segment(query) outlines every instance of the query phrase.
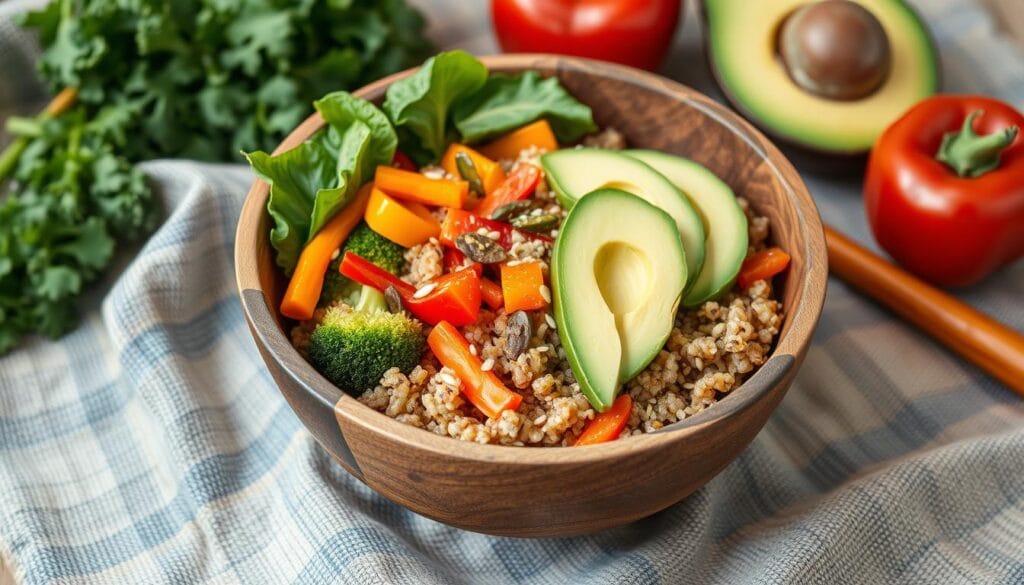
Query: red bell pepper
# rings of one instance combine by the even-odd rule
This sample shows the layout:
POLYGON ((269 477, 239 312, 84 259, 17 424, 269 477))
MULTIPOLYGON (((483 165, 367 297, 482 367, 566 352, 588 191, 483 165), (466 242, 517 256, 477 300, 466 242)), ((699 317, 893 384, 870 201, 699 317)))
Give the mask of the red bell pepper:
POLYGON ((394 286, 403 302, 403 306, 414 316, 427 323, 433 325, 443 321, 448 321, 457 326, 461 326, 473 323, 477 320, 481 304, 481 287, 479 274, 472 270, 463 270, 441 276, 420 288, 431 286, 430 292, 418 298, 416 288, 370 262, 350 252, 345 253, 339 268, 342 274, 361 284, 383 291, 389 286, 394 286))
POLYGON ((392 165, 396 168, 408 171, 418 172, 418 168, 411 158, 402 151, 396 150, 393 156, 392 165))
POLYGON ((745 259, 738 274, 736 282, 740 288, 745 289, 758 280, 767 280, 784 271, 789 265, 791 258, 786 252, 779 248, 773 247, 754 253, 745 259))
POLYGON ((447 273, 468 268, 476 271, 478 275, 482 275, 483 271, 483 265, 479 263, 471 261, 459 250, 453 247, 445 247, 443 253, 442 262, 443 270, 447 273))
MULTIPOLYGON (((489 418, 498 418, 504 410, 516 410, 522 401, 522 396, 506 387, 492 370, 484 371, 479 357, 470 352, 468 341, 456 330, 452 323, 442 321, 435 326, 429 335, 427 341, 428 345, 441 364, 453 370, 461 381, 461 392, 474 405, 489 418)), ((472 271, 461 271, 457 274, 472 274, 472 271)))
POLYGON ((871 152, 864 188, 864 200, 870 225, 878 243, 902 265, 927 280, 940 285, 959 286, 975 283, 990 273, 1024 255, 1024 139, 1019 134, 1024 117, 1007 104, 987 97, 943 95, 923 100, 886 130, 871 152))
POLYGON ((580 56, 621 63, 649 70, 657 69, 671 44, 681 11, 682 0, 491 0, 492 19, 499 42, 504 52, 556 53, 580 56))
POLYGON ((632 411, 632 398, 627 392, 619 396, 613 403, 610 409, 595 416, 586 426, 574 446, 592 445, 617 439, 628 422, 632 411))
POLYGON ((541 170, 531 164, 523 164, 518 167, 491 193, 484 197, 473 211, 481 217, 488 218, 500 207, 508 203, 525 199, 535 191, 541 176, 541 170))
POLYGON ((492 309, 496 310, 504 305, 504 295, 502 286, 487 278, 481 278, 481 294, 484 303, 492 309))
POLYGON ((465 233, 475 232, 482 227, 499 234, 498 242, 503 248, 510 249, 513 243, 513 236, 517 232, 527 239, 547 242, 551 242, 551 238, 539 234, 535 234, 519 230, 508 223, 483 218, 473 213, 458 209, 450 208, 442 225, 439 240, 447 246, 454 246, 454 242, 457 237, 465 233))

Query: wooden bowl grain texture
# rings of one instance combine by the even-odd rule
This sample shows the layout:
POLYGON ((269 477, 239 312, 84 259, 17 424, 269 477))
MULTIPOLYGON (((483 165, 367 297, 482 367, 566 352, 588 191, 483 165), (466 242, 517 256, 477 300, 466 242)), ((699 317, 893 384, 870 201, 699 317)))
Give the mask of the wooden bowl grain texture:
MULTIPOLYGON (((826 253, 821 222, 810 195, 792 166, 772 143, 733 112, 696 91, 657 76, 620 66, 574 58, 539 55, 507 55, 482 58, 492 72, 517 72, 530 69, 558 78, 570 92, 593 108, 597 124, 622 131, 631 147, 656 149, 689 157, 709 167, 772 222, 772 240, 792 255, 792 266, 777 284, 787 316, 770 359, 748 381, 705 412, 654 433, 582 448, 522 448, 466 443, 407 426, 369 408, 341 392, 320 375, 292 347, 286 330, 290 325, 276 311, 286 284, 276 268, 268 238, 267 185, 257 179, 248 195, 239 220, 236 243, 237 282, 246 316, 262 357, 291 407, 315 437, 349 472, 386 497, 418 513, 455 526, 484 533, 532 537, 564 536, 606 529, 651 515, 683 499, 719 473, 750 443, 784 395, 803 358, 823 304, 827 277, 826 253)), ((324 125, 315 113, 286 138, 276 152, 296 147, 324 125)), ((407 70, 360 89, 356 95, 380 103, 389 84, 412 73, 407 70)))

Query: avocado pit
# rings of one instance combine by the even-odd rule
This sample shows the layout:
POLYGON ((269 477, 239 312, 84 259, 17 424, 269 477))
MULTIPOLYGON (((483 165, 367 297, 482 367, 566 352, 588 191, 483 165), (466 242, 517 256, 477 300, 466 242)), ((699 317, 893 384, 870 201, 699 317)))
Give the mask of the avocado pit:
POLYGON ((778 38, 778 51, 785 68, 794 82, 805 91, 831 100, 857 100, 872 94, 885 82, 891 68, 892 55, 889 40, 881 23, 873 13, 857 3, 849 0, 824 0, 807 4, 791 12, 781 25, 778 38))

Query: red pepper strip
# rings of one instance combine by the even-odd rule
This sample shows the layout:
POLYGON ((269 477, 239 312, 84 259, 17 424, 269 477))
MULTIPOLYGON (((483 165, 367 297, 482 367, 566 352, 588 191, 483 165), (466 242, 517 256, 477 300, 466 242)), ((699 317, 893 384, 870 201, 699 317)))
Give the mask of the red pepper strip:
POLYGON ((477 319, 481 303, 480 277, 472 270, 464 270, 442 276, 423 286, 433 286, 432 290, 422 297, 416 298, 417 289, 370 262, 350 252, 345 253, 339 268, 342 274, 361 284, 383 291, 389 286, 394 286, 403 302, 404 307, 414 316, 431 325, 447 320, 459 326, 474 323, 477 319))
POLYGON ((539 182, 541 174, 540 169, 531 164, 522 164, 514 171, 491 193, 484 197, 474 210, 475 214, 485 218, 490 218, 493 213, 504 204, 526 199, 534 192, 539 182))
POLYGON ((401 151, 396 150, 394 154, 392 163, 394 167, 404 170, 416 172, 418 169, 416 165, 408 155, 401 151))
POLYGON ((615 400, 609 410, 599 414, 587 424, 574 446, 580 446, 612 441, 618 438, 630 418, 632 407, 632 399, 628 393, 623 393, 615 400))
POLYGON ((755 253, 748 257, 743 263, 737 278, 737 283, 740 288, 747 288, 756 281, 769 279, 785 270, 790 262, 790 256, 780 248, 772 247, 755 253))
POLYGON ((492 309, 496 310, 504 305, 504 298, 502 286, 487 278, 481 278, 481 294, 484 303, 492 309))
POLYGON ((474 232, 481 228, 499 233, 498 243, 506 249, 511 248, 513 241, 513 235, 517 232, 527 239, 536 241, 551 242, 551 238, 539 234, 535 234, 519 230, 508 223, 486 219, 470 212, 453 208, 448 210, 446 218, 442 225, 439 240, 447 246, 454 246, 454 240, 459 236, 465 233, 474 232))
POLYGON ((436 324, 444 320, 456 326, 461 326, 475 323, 478 317, 482 300, 480 278, 474 270, 461 270, 439 277, 422 286, 434 285, 434 290, 420 298, 403 299, 404 306, 415 316, 429 324, 436 324))
POLYGON ((476 271, 478 275, 482 275, 483 271, 483 265, 479 263, 471 261, 457 248, 449 247, 445 247, 442 260, 444 273, 449 273, 468 268, 476 271))
MULTIPOLYGON (((461 393, 484 414, 490 418, 498 418, 504 410, 516 410, 522 400, 521 396, 507 388, 492 371, 482 371, 481 360, 470 351, 468 343, 452 324, 446 321, 442 321, 433 328, 427 340, 429 346, 441 364, 453 370, 462 383, 461 393)), ((473 274, 472 271, 461 271, 455 274, 473 274)))

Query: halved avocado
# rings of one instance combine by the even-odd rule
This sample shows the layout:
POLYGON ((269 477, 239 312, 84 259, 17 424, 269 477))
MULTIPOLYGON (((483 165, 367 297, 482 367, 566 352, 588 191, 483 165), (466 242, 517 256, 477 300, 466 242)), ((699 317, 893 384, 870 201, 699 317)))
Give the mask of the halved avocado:
POLYGON ((581 198, 564 221, 554 247, 551 266, 551 277, 555 318, 563 347, 582 391, 596 410, 603 412, 610 407, 623 383, 642 371, 662 348, 671 331, 686 280, 686 265, 675 220, 665 212, 637 196, 618 189, 599 189, 581 198))
POLYGON ((802 89, 789 74, 778 54, 779 30, 791 12, 807 4, 808 0, 779 0, 752 2, 748 0, 703 0, 703 10, 707 25, 709 60, 718 83, 733 105, 770 134, 785 142, 813 151, 836 155, 860 155, 867 151, 885 129, 915 103, 937 91, 939 79, 938 56, 926 27, 905 0, 854 0, 875 17, 885 32, 891 57, 887 74, 880 86, 867 96, 848 100, 830 99, 802 89))
MULTIPOLYGON (((584 148, 559 150, 543 155, 541 160, 549 185, 556 193, 563 207, 570 209, 585 195, 604 188, 619 189, 636 195, 666 212, 674 219, 681 238, 688 274, 697 276, 704 262, 704 227, 699 215, 686 197, 666 178, 643 162, 616 151, 584 148)), ((620 224, 616 229, 623 229, 620 224)))
POLYGON ((688 307, 697 307, 706 301, 716 299, 731 288, 746 256, 748 245, 748 229, 747 220, 731 188, 706 167, 692 160, 652 150, 630 150, 625 153, 644 162, 666 177, 682 192, 688 197, 702 217, 705 228, 705 259, 699 275, 690 278, 692 284, 684 295, 683 304, 688 307))

